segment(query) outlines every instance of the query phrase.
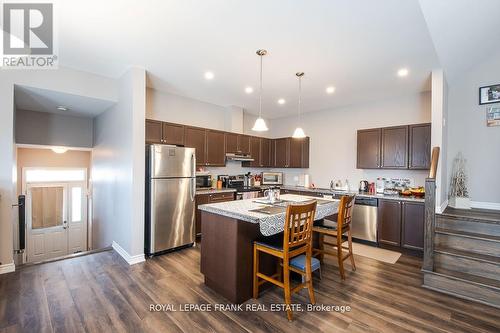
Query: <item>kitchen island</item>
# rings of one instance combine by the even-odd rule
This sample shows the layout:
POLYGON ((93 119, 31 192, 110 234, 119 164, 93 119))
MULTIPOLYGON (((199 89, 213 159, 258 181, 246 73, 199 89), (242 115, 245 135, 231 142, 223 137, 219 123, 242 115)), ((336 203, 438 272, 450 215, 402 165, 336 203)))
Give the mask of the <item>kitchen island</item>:
MULTIPOLYGON (((202 213, 201 220, 202 224, 201 259, 201 271, 205 278, 205 284, 229 300, 234 303, 242 303, 252 297, 253 265, 253 240, 265 237, 280 237, 283 233, 287 204, 305 202, 313 200, 318 200, 315 221, 337 214, 339 201, 331 199, 327 200, 306 196, 289 194, 280 196, 285 202, 273 206, 255 202, 259 199, 240 200, 198 206, 202 213), (261 209, 268 210, 264 214, 261 209)), ((277 270, 278 262, 272 257, 261 253, 260 262, 260 271, 271 274, 277 270)))

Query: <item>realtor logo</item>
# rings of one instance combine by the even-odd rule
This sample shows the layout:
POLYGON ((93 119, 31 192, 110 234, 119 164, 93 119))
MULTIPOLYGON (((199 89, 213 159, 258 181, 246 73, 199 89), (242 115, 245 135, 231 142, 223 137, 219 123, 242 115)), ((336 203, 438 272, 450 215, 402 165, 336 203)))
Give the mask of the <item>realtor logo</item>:
POLYGON ((54 68, 57 58, 54 54, 54 24, 53 3, 3 3, 3 51, 2 68, 54 68))

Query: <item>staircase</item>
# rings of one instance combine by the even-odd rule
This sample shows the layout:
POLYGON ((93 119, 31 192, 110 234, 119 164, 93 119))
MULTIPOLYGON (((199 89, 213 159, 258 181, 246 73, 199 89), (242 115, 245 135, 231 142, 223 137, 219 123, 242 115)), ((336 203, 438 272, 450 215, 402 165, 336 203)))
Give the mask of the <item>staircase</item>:
POLYGON ((459 210, 448 208, 441 214, 426 216, 426 249, 424 257, 424 282, 423 287, 477 302, 500 308, 500 212, 485 210, 459 210))

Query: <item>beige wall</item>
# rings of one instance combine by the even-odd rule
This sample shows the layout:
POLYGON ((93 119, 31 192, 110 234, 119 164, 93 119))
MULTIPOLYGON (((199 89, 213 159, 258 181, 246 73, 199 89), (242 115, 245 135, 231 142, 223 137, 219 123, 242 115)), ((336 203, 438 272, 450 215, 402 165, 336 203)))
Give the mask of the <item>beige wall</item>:
POLYGON ((21 195, 22 187, 22 176, 23 178, 22 169, 25 167, 42 167, 75 168, 87 168, 87 180, 89 177, 91 159, 91 151, 83 151, 69 150, 62 154, 55 153, 50 149, 26 148, 17 148, 17 193, 21 195))

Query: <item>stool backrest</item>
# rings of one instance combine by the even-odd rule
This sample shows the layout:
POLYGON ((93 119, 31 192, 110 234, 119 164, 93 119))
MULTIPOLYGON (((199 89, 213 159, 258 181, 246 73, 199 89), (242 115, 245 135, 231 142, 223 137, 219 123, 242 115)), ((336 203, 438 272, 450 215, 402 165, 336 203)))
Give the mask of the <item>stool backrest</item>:
POLYGON ((283 246, 284 252, 288 252, 289 248, 294 248, 302 245, 311 244, 312 240, 312 230, 317 203, 318 202, 314 201, 308 204, 290 205, 287 208, 284 231, 284 239, 283 246))
POLYGON ((338 211, 337 228, 337 235, 340 236, 342 235, 342 230, 351 224, 352 218, 352 213, 355 200, 355 196, 345 195, 341 197, 338 211))

